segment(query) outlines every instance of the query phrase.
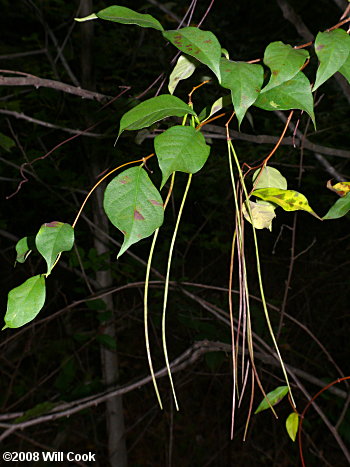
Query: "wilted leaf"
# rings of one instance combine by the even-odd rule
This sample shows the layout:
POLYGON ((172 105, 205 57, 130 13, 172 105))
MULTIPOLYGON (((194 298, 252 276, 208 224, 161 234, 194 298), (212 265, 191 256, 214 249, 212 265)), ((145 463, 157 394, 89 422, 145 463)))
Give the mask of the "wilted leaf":
POLYGON ((287 417, 286 422, 286 427, 288 434, 292 440, 294 442, 296 438, 297 430, 298 432, 299 421, 299 417, 297 413, 293 412, 287 417))
POLYGON ((342 29, 337 29, 327 32, 319 32, 316 37, 315 44, 315 51, 320 62, 319 67, 317 71, 315 83, 313 87, 313 92, 342 67, 345 63, 349 55, 350 49, 350 38, 346 32, 342 29))
POLYGON ((196 62, 193 58, 189 58, 181 54, 169 78, 168 90, 170 94, 173 94, 176 87, 180 80, 184 80, 190 77, 194 72, 196 68, 196 62))
POLYGON ((196 115, 192 108, 176 96, 165 94, 147 100, 134 107, 123 115, 120 121, 120 127, 118 136, 125 130, 135 130, 147 127, 158 121, 170 116, 182 117, 187 114, 196 115))
POLYGON ((303 49, 294 49, 290 44, 285 44, 280 41, 269 43, 265 50, 264 57, 264 63, 271 69, 271 76, 269 82, 263 89, 264 92, 283 83, 283 82, 288 81, 294 77, 300 70, 309 57, 309 53, 303 49))
POLYGON ((306 197, 302 194, 296 191, 292 190, 285 190, 274 188, 264 188, 264 189, 253 190, 253 195, 259 198, 273 203, 281 207, 286 211, 290 211, 303 210, 308 212, 316 217, 320 219, 318 215, 313 211, 309 205, 306 197))
POLYGON ((171 30, 163 32, 164 37, 182 52, 187 54, 195 58, 202 63, 208 66, 214 73, 217 77, 219 81, 221 80, 220 69, 221 47, 219 42, 215 35, 209 31, 204 31, 194 27, 187 27, 177 30, 171 30))
POLYGON ((196 173, 203 167, 210 153, 210 146, 206 144, 204 136, 198 131, 191 126, 173 126, 161 134, 156 137, 154 142, 155 150, 161 170, 163 175, 162 180, 162 188, 173 171, 179 171, 189 173, 196 173))
POLYGON ((151 235, 163 222, 164 215, 163 202, 161 197, 158 191, 143 168, 139 166, 128 169, 123 172, 113 179, 108 185, 104 194, 104 209, 109 219, 124 235, 124 242, 119 252, 118 257, 122 254, 133 244, 151 235))
POLYGON ((340 196, 342 197, 346 195, 350 190, 350 182, 339 182, 332 186, 331 183, 331 181, 328 181, 327 184, 327 188, 335 192, 340 196))
POLYGON ((221 84, 223 87, 231 90, 231 95, 232 101, 237 118, 240 125, 248 108, 256 101, 259 95, 264 78, 264 71, 262 65, 250 64, 243 62, 232 62, 222 57, 220 65, 222 80, 221 84))
POLYGON ((338 199, 323 218, 323 220, 327 220, 340 218, 347 214, 349 212, 350 208, 350 193, 349 191, 346 195, 341 198, 338 199))
POLYGON ((281 386, 279 387, 278 387, 274 390, 268 393, 266 396, 270 403, 270 405, 269 405, 269 404, 265 397, 254 413, 256 414, 260 412, 269 408, 270 408, 270 406, 274 406, 280 402, 285 396, 289 391, 288 386, 281 386))
POLYGON ((50 274, 53 266, 59 254, 64 251, 70 251, 74 243, 74 229, 68 224, 56 221, 43 224, 35 238, 35 243, 38 251, 44 258, 47 264, 47 274, 50 274))
POLYGON ((6 324, 3 329, 8 328, 17 328, 33 320, 37 315, 44 305, 46 292, 45 289, 45 280, 44 275, 37 275, 30 278, 19 286, 11 290, 8 295, 7 309, 6 314, 4 319, 6 324))
POLYGON ((272 231, 272 221, 276 216, 275 212, 275 208, 272 204, 268 203, 264 204, 260 204, 249 200, 251 213, 251 218, 245 204, 243 204, 243 214, 246 220, 253 224, 256 229, 261 229, 266 228, 272 231))

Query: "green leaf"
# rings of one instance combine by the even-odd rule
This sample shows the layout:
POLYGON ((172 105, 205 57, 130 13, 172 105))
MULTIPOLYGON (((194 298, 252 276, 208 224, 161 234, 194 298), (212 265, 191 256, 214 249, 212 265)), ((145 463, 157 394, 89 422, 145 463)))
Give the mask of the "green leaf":
POLYGON ((100 334, 96 336, 96 341, 103 346, 108 349, 113 351, 117 349, 116 341, 112 336, 105 334, 100 334))
POLYGON ((15 144, 14 140, 0 132, 0 147, 4 149, 6 152, 10 152, 10 151, 14 146, 15 148, 15 144))
POLYGON ((209 31, 204 31, 194 27, 186 27, 178 30, 171 30, 163 32, 163 36, 182 52, 193 57, 210 68, 217 77, 219 81, 221 80, 220 69, 221 47, 219 41, 213 33, 209 31))
POLYGON ((350 84, 350 52, 347 59, 344 63, 339 70, 339 71, 347 80, 350 84))
POLYGON ((176 87, 180 80, 184 80, 188 78, 193 74, 195 70, 197 65, 197 61, 192 58, 191 59, 181 54, 169 78, 168 90, 170 94, 173 94, 176 87))
POLYGON ((30 409, 24 412, 23 416, 18 417, 13 421, 16 423, 22 423, 33 418, 35 418, 41 415, 45 414, 49 412, 58 405, 60 404, 56 402, 45 401, 47 402, 42 402, 36 405, 30 409))
POLYGON ((313 108, 313 98, 311 90, 310 83, 306 77, 301 71, 294 78, 281 84, 266 92, 262 91, 259 96, 254 105, 265 110, 273 111, 278 110, 282 110, 299 109, 307 112, 315 125, 315 120, 313 108))
POLYGON ((99 11, 96 15, 98 18, 123 24, 135 24, 142 27, 147 28, 152 28, 161 31, 165 30, 160 23, 152 16, 148 14, 142 14, 128 8, 121 6, 114 5, 99 11))
POLYGON ((3 329, 8 328, 17 328, 33 320, 42 308, 45 301, 45 279, 44 275, 37 275, 30 278, 19 286, 11 290, 8 295, 7 311, 4 319, 6 324, 6 325, 3 329))
POLYGON ((288 392, 289 391, 288 386, 279 386, 274 390, 268 393, 266 396, 270 403, 270 406, 268 402, 265 397, 254 413, 256 414, 262 411, 267 409, 271 406, 274 406, 280 402, 285 396, 288 392))
POLYGON ((32 250, 31 249, 28 244, 28 237, 24 237, 18 241, 15 248, 17 254, 16 258, 16 262, 23 263, 25 262, 32 250))
POLYGON ((107 187, 104 194, 104 209, 109 219, 124 235, 124 241, 120 251, 119 250, 118 258, 133 244, 151 235, 163 222, 164 215, 163 202, 161 197, 158 191, 143 168, 141 166, 128 169, 121 173, 110 182, 107 187))
POLYGON ((350 193, 349 191, 346 195, 341 198, 338 199, 323 218, 323 220, 327 220, 340 218, 344 216, 349 212, 350 208, 350 193))
POLYGON ((346 32, 342 29, 337 29, 327 32, 319 32, 316 37, 315 44, 315 50, 320 62, 316 75, 316 80, 313 88, 313 92, 342 67, 345 63, 349 55, 350 49, 350 38, 346 32))
POLYGON ((51 273, 52 268, 59 254, 64 251, 69 251, 73 247, 74 241, 74 229, 68 224, 56 221, 43 224, 36 236, 35 241, 38 252, 43 256, 47 264, 47 275, 51 273))
POLYGON ((253 195, 259 198, 273 203, 281 207, 286 211, 290 211, 303 210, 308 212, 316 217, 320 219, 317 215, 311 208, 308 203, 307 198, 302 194, 296 191, 292 190, 286 190, 274 188, 264 188, 262 189, 254 190, 253 195))
POLYGON ((258 203, 251 201, 248 202, 250 203, 251 217, 246 207, 246 204, 243 204, 243 214, 245 218, 248 222, 252 223, 256 229, 261 229, 266 228, 272 231, 272 220, 276 217, 275 210, 275 206, 269 203, 263 204, 258 203))
POLYGON ((222 57, 220 67, 222 79, 221 84, 223 87, 231 90, 231 95, 232 101, 237 118, 240 125, 248 108, 257 100, 264 80, 264 71, 262 65, 251 64, 240 62, 231 62, 222 57))
POLYGON ((289 435, 293 442, 295 441, 299 425, 299 417, 297 413, 293 412, 287 417, 286 422, 286 427, 288 435, 289 435))
POLYGON ((265 168, 256 170, 254 173, 252 178, 254 183, 258 177, 258 181, 254 185, 254 190, 264 188, 278 188, 283 190, 287 190, 287 181, 285 177, 275 168, 270 166, 266 166, 265 168), (258 176, 261 173, 259 177, 258 176))
POLYGON ((163 174, 161 187, 163 187, 170 175, 175 171, 179 171, 193 174, 199 171, 205 163, 210 153, 210 146, 206 144, 204 136, 198 131, 191 126, 173 126, 155 138, 154 142, 155 150, 158 160, 160 168, 163 174))
POLYGON ((198 117, 201 122, 208 119, 213 115, 225 107, 230 107, 232 106, 232 102, 231 95, 229 94, 219 98, 211 105, 207 105, 200 113, 198 117))
POLYGON ((271 76, 269 82, 263 89, 265 92, 293 78, 300 70, 309 57, 309 53, 305 50, 301 49, 294 49, 290 44, 285 44, 280 41, 269 43, 265 50, 263 62, 271 69, 271 76))
POLYGON ((187 105, 187 104, 177 97, 167 94, 166 94, 151 98, 139 104, 131 109, 123 115, 120 121, 120 127, 118 137, 125 130, 135 130, 147 127, 158 121, 170 116, 182 117, 187 114, 196 115, 192 108, 187 105))

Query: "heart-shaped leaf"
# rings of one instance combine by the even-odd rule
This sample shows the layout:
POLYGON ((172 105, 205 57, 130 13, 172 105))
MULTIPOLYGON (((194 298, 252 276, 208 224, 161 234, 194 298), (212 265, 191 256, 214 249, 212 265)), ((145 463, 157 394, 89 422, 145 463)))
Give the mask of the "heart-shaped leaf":
POLYGON ((349 212, 350 208, 350 193, 349 191, 346 195, 341 198, 338 199, 323 218, 323 220, 335 219, 340 218, 344 216, 349 212))
POLYGON ((47 275, 49 275, 58 255, 62 252, 71 250, 74 243, 74 229, 68 224, 56 221, 43 224, 35 238, 35 243, 38 251, 44 258, 47 264, 47 275))
POLYGON ((99 11, 96 15, 98 18, 123 24, 135 24, 142 27, 147 28, 152 28, 161 31, 165 30, 160 23, 152 16, 148 14, 142 14, 135 11, 131 9, 121 6, 114 5, 99 11))
POLYGON ((275 406, 277 404, 284 398, 286 394, 288 394, 289 390, 288 386, 280 386, 275 389, 267 394, 254 413, 256 414, 262 411, 267 409, 271 406, 275 406))
POLYGON ((4 328, 17 328, 33 320, 37 315, 44 305, 46 292, 45 287, 45 279, 44 275, 37 275, 30 278, 19 286, 11 290, 8 295, 7 309, 6 314, 4 319, 6 324, 4 328))
POLYGON ((294 49, 290 44, 285 44, 280 41, 269 43, 265 50, 263 62, 271 69, 271 76, 269 82, 263 89, 265 92, 293 78, 300 70, 309 57, 309 53, 303 49, 294 49))
POLYGON ((210 68, 217 77, 219 81, 221 80, 220 69, 221 47, 219 41, 213 33, 209 31, 204 31, 194 27, 186 27, 178 30, 171 30, 163 32, 163 36, 182 52, 193 57, 210 68))
POLYGON ((350 38, 346 32, 342 29, 337 29, 327 32, 319 32, 316 37, 315 44, 314 44, 316 53, 320 62, 316 75, 316 79, 313 88, 313 92, 342 67, 345 63, 349 55, 350 49, 350 38))
POLYGON ((276 110, 282 110, 299 109, 307 112, 315 125, 315 120, 313 106, 313 98, 311 90, 310 83, 306 77, 301 71, 290 80, 285 82, 278 86, 266 91, 262 90, 254 104, 256 106, 265 110, 275 111, 276 110))
POLYGON ((175 171, 179 171, 193 174, 199 171, 205 163, 210 153, 210 146, 206 144, 204 136, 198 131, 191 126, 173 126, 155 138, 154 142, 155 150, 162 173, 163 174, 161 187, 163 187, 170 175, 175 171))
POLYGON ((120 127, 118 137, 125 130, 136 130, 148 127, 154 123, 167 117, 172 116, 182 117, 187 114, 196 115, 192 108, 187 105, 187 104, 177 97, 169 94, 165 94, 151 98, 139 104, 131 109, 123 115, 120 121, 120 127))
POLYGON ((309 205, 307 198, 302 194, 296 191, 292 190, 286 190, 274 188, 264 188, 262 189, 254 190, 253 195, 259 198, 273 203, 281 207, 286 211, 290 211, 303 210, 308 212, 314 216, 320 219, 318 215, 313 211, 309 205))
POLYGON ((299 417, 297 413, 293 412, 287 417, 286 422, 286 429, 288 434, 294 443, 295 440, 299 425, 299 417))
POLYGON ((194 72, 196 68, 198 62, 192 58, 189 58, 183 55, 180 55, 174 68, 169 78, 168 90, 170 94, 173 94, 176 87, 180 80, 184 80, 190 77, 194 72))
POLYGON ((143 168, 140 166, 128 169, 123 172, 113 179, 108 185, 104 194, 104 209, 109 219, 124 235, 124 242, 118 254, 118 258, 133 244, 151 235, 163 222, 164 215, 163 202, 161 197, 158 191, 143 168))
POLYGON ((253 175, 254 189, 267 188, 278 188, 283 190, 287 190, 287 180, 276 168, 269 166, 264 167, 264 168, 256 170, 253 175), (257 182, 255 183, 256 178, 257 182))
POLYGON ((240 125, 248 108, 257 100, 264 80, 264 71, 262 65, 251 64, 240 62, 232 62, 222 57, 220 64, 221 75, 222 79, 221 84, 223 87, 231 90, 231 95, 232 101, 237 118, 240 125))

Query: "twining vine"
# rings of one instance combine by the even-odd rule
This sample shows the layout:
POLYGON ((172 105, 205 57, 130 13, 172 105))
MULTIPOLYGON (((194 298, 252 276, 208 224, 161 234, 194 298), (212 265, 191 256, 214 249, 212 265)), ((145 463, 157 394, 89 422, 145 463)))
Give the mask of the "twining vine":
MULTIPOLYGON (((265 228, 270 230, 279 207, 286 211, 305 211, 322 221, 340 218, 350 211, 350 182, 328 183, 327 187, 338 195, 338 199, 324 216, 318 216, 310 206, 307 197, 298 191, 288 189, 288 181, 278 170, 268 165, 269 160, 276 153, 296 110, 306 113, 316 127, 313 93, 338 71, 350 82, 350 36, 342 27, 350 21, 348 17, 325 31, 317 34, 315 41, 295 47, 280 41, 271 42, 266 48, 262 59, 245 62, 234 60, 212 32, 190 27, 166 31, 157 19, 148 14, 142 14, 128 8, 114 5, 83 18, 75 18, 80 22, 99 19, 154 29, 159 36, 177 48, 181 53, 169 77, 168 93, 147 99, 128 110, 120 119, 118 138, 125 131, 143 130, 169 117, 183 118, 182 124, 169 127, 154 138, 154 153, 118 166, 102 177, 88 193, 72 225, 57 220, 42 225, 35 237, 24 237, 16 244, 17 262, 24 263, 31 252, 36 250, 45 260, 47 268, 45 273, 33 276, 9 292, 4 328, 18 328, 32 321, 44 306, 46 295, 46 281, 63 253, 72 249, 76 224, 85 205, 96 188, 105 180, 128 165, 134 165, 122 171, 108 183, 104 193, 104 210, 112 224, 123 233, 124 239, 118 257, 134 244, 153 234, 146 272, 144 299, 144 322, 147 357, 155 390, 160 407, 162 403, 152 362, 148 326, 148 291, 152 259, 154 255, 158 233, 164 221, 164 211, 175 186, 175 172, 188 173, 188 179, 179 210, 170 246, 166 271, 162 318, 162 337, 165 360, 176 408, 179 409, 169 363, 166 340, 166 315, 172 256, 183 210, 193 175, 201 170, 208 158, 211 149, 200 130, 213 120, 227 115, 226 127, 228 163, 232 186, 235 212, 235 225, 232 242, 229 284, 229 310, 231 322, 233 377, 232 421, 231 436, 234 430, 234 413, 243 396, 249 375, 252 382, 251 400, 245 431, 245 435, 252 411, 255 380, 265 397, 254 413, 270 408, 277 417, 274 407, 287 393, 293 410, 286 420, 286 428, 291 438, 295 440, 300 422, 287 373, 268 314, 260 265, 257 230, 265 228), (257 373, 254 361, 249 295, 249 283, 245 259, 245 220, 252 228, 261 301, 269 332, 281 365, 286 384, 266 394, 257 373), (254 106, 267 111, 286 110, 289 114, 284 129, 272 151, 255 168, 240 162, 229 134, 229 126, 235 117, 239 128, 249 109, 254 106), (215 75, 212 79, 223 91, 222 96, 199 112, 193 92, 208 81, 195 85, 186 103, 173 94, 181 81, 190 78, 197 67, 204 65, 215 75), (240 296, 236 337, 233 325, 232 279, 236 256, 238 264, 240 296), (156 157, 162 174, 160 190, 153 183, 144 166, 150 157, 156 157), (311 83, 303 71, 314 58, 306 48, 313 48, 318 61, 316 74, 311 83), (240 335, 242 351, 241 379, 238 375, 238 352, 240 335), (160 191, 171 178, 165 202, 160 191), (249 359, 245 359, 245 345, 248 349, 249 359)), ((300 443, 300 454, 303 462, 302 449, 300 443)))

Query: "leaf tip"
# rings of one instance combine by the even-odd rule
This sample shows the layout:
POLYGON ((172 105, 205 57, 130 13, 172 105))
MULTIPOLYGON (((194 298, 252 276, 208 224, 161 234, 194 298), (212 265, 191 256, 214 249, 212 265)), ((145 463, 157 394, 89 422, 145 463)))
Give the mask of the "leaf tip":
POLYGON ((94 13, 92 14, 82 18, 74 18, 75 21, 79 22, 83 22, 91 20, 98 19, 98 16, 94 13))

